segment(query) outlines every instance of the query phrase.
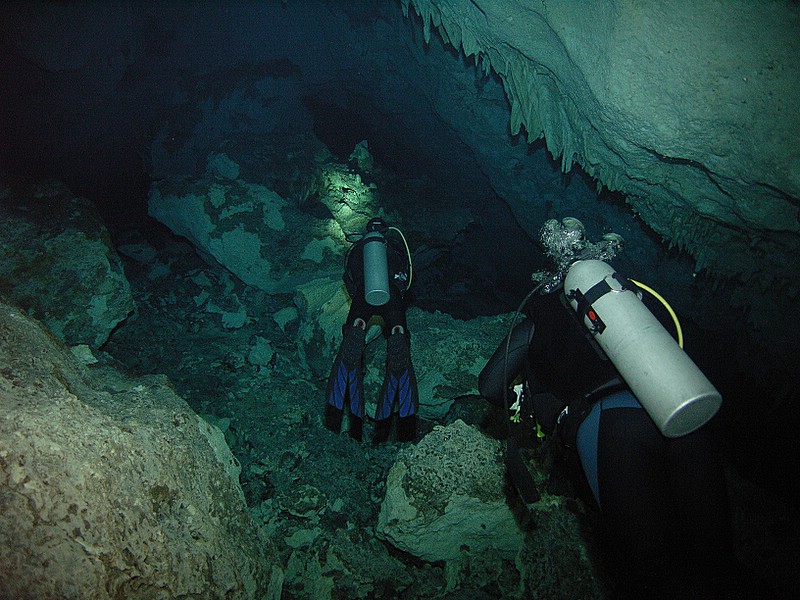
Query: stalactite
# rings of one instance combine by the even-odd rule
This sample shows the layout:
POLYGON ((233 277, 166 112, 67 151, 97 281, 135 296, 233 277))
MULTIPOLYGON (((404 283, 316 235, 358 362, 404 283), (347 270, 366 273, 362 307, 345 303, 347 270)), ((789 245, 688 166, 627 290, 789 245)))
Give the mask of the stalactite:
POLYGON ((467 27, 465 27, 462 34, 462 45, 465 56, 468 57, 480 51, 480 46, 473 32, 467 27))

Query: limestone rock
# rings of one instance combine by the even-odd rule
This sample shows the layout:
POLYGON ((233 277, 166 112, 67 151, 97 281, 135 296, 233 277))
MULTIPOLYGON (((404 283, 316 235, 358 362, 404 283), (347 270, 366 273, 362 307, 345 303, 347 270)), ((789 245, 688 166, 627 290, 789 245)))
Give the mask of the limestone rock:
POLYGON ((295 597, 321 599, 336 598, 361 599, 402 597, 399 593, 411 584, 411 578, 401 562, 390 554, 382 543, 373 537, 360 531, 341 528, 334 531, 326 541, 326 553, 294 551, 289 557, 285 576, 287 582, 284 589, 295 597))
POLYGON ((79 597, 90 598, 151 597, 261 598, 267 589, 273 566, 266 541, 259 541, 238 480, 239 466, 218 430, 198 417, 160 375, 133 379, 108 366, 84 366, 37 322, 0 300, 0 593, 2 597, 79 597))
MULTIPOLYGON (((477 386, 479 374, 507 333, 511 315, 481 316, 464 322, 441 312, 429 313, 412 307, 408 312, 409 327, 412 334, 412 355, 418 382, 420 401, 420 417, 438 421, 444 417, 459 397, 478 393, 477 386)), ((368 398, 368 403, 374 399, 368 398)))
POLYGON ((494 552, 511 559, 522 549, 523 535, 506 503, 503 491, 504 467, 500 458, 500 444, 459 420, 446 427, 438 426, 415 446, 402 453, 389 472, 386 492, 376 528, 376 534, 394 546, 428 562, 457 561, 463 554, 474 555, 494 552))
POLYGON ((64 185, 57 181, 32 185, 6 185, 0 182, 0 291, 48 326, 53 333, 70 345, 86 344, 95 349, 105 343, 113 329, 130 315, 135 308, 129 284, 124 274, 121 260, 112 245, 106 230, 89 201, 72 195, 64 185))
POLYGON ((591 557, 591 550, 575 507, 569 508, 567 500, 544 492, 544 475, 531 464, 532 474, 543 493, 541 499, 529 507, 527 516, 513 513, 506 495, 505 469, 501 456, 501 445, 459 419, 445 427, 437 426, 415 446, 402 451, 388 473, 385 496, 376 527, 376 535, 397 548, 428 562, 444 561, 448 589, 500 587, 504 598, 604 598, 603 587, 591 557))
MULTIPOLYGON (((362 215, 348 211, 348 217, 330 222, 312 218, 301 209, 309 202, 307 189, 288 201, 270 187, 238 179, 205 177, 191 182, 164 181, 154 184, 149 194, 149 213, 176 233, 188 239, 208 262, 222 265, 246 284, 273 294, 290 293, 300 286, 323 276, 341 278, 342 259, 348 247, 343 228, 362 229, 367 219, 362 215), (363 221, 357 228, 352 220, 363 221)), ((328 216, 333 215, 321 202, 317 206, 328 216)), ((366 190, 366 186, 359 182, 353 186, 366 190)), ((372 212, 365 207, 365 215, 372 212)))
POLYGON ((319 377, 327 377, 342 340, 342 329, 348 313, 350 304, 349 297, 341 278, 319 278, 297 287, 294 298, 300 323, 298 335, 298 352, 312 372, 319 377))
POLYGON ((217 182, 202 181, 177 189, 162 190, 165 185, 155 185, 150 194, 149 213, 176 233, 189 239, 200 253, 224 266, 249 285, 271 292, 285 291, 291 287, 287 274, 272 268, 277 252, 270 252, 270 240, 283 235, 286 225, 282 212, 287 203, 273 191, 265 187, 222 180, 217 182))
POLYGON ((356 165, 363 171, 371 171, 374 167, 374 160, 369 151, 368 140, 363 140, 355 146, 353 152, 349 155, 349 160, 356 165))

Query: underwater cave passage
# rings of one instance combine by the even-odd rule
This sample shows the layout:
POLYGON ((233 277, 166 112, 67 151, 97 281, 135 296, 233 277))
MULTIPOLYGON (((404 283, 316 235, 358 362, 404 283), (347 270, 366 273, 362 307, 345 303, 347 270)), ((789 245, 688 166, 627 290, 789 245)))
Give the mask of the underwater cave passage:
POLYGON ((314 118, 313 132, 341 161, 349 161, 353 148, 366 139, 377 167, 373 173, 360 172, 366 182, 377 182, 379 196, 386 197, 389 205, 400 213, 405 228, 412 232, 410 243, 414 246, 414 230, 426 230, 424 237, 411 249, 415 256, 415 282, 411 292, 411 303, 427 311, 440 310, 460 319, 511 312, 530 289, 530 274, 544 267, 544 257, 532 234, 521 227, 504 201, 497 194, 461 142, 451 135, 442 123, 438 130, 429 130, 427 147, 419 147, 410 142, 416 137, 388 115, 380 113, 362 98, 358 104, 344 107, 307 96, 304 101, 314 118), (449 229, 445 218, 438 229, 429 224, 430 215, 441 215, 449 212, 465 212, 472 216, 460 229, 449 229))

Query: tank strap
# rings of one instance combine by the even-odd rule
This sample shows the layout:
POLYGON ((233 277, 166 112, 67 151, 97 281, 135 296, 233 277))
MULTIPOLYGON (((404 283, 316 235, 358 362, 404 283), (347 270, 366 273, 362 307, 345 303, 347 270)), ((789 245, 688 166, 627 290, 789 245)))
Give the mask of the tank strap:
POLYGON ((619 283, 621 290, 616 290, 610 286, 605 278, 595 284, 584 294, 580 290, 576 289, 572 291, 567 295, 568 299, 577 301, 576 311, 580 317, 589 319, 592 324, 590 330, 594 333, 602 333, 605 329, 606 325, 593 308, 593 304, 599 299, 608 293, 614 291, 629 290, 635 292, 638 288, 628 279, 616 272, 612 274, 613 279, 619 283))

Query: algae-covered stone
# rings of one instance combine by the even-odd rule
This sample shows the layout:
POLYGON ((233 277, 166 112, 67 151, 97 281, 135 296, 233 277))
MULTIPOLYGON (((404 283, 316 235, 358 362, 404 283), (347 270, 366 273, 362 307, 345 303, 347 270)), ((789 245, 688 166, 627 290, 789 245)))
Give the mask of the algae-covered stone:
POLYGON ((299 286, 324 276, 341 276, 342 259, 347 247, 342 231, 334 227, 334 236, 328 223, 310 218, 269 187, 239 179, 211 178, 207 177, 189 182, 168 180, 153 184, 149 196, 149 214, 170 228, 173 232, 188 239, 208 262, 222 265, 246 284, 273 294, 291 293, 299 286))

